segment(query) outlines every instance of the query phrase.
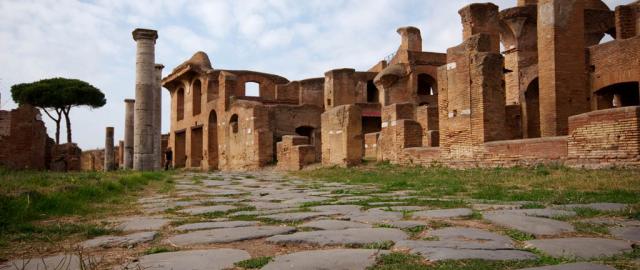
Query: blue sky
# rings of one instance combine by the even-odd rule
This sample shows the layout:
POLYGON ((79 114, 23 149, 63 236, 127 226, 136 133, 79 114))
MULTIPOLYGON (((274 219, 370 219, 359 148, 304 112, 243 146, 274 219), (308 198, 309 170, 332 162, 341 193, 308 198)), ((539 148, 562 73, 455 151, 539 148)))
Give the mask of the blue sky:
MULTIPOLYGON (((10 99, 10 85, 52 77, 69 77, 87 81, 99 88, 107 95, 107 106, 92 110, 83 108, 72 111, 73 139, 84 149, 103 147, 105 126, 114 126, 116 138, 122 138, 124 121, 123 99, 134 97, 135 75, 135 45, 130 32, 137 27, 151 28, 160 31, 156 49, 156 61, 166 66, 164 76, 198 50, 206 51, 216 69, 247 69, 277 74, 295 80, 321 76, 329 69, 348 67, 366 69, 393 52, 399 44, 399 37, 395 31, 398 27, 411 25, 422 29, 423 49, 440 52, 461 42, 461 29, 458 9, 473 1, 457 0, 244 0, 107 0, 85 1, 59 0, 0 0, 0 109, 10 109, 16 106, 10 99)), ((163 93, 163 133, 169 131, 169 96, 166 89, 163 93)), ((517 0, 493 1, 502 9, 514 6, 517 0)), ((606 0, 610 7, 631 2, 631 0, 606 0)), ((54 126, 50 120, 46 122, 51 137, 54 126)), ((62 138, 66 138, 63 127, 62 138)))

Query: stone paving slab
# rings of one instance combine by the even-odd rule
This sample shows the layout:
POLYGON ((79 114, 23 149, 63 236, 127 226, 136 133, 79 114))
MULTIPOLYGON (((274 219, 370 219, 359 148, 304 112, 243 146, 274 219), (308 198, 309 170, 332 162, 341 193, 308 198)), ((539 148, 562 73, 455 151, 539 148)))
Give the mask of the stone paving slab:
POLYGON ((328 250, 305 251, 274 257, 276 258, 261 269, 264 270, 282 270, 289 269, 312 270, 364 270, 371 266, 375 265, 377 256, 388 252, 382 251, 362 249, 334 249, 328 250))
POLYGON ((401 230, 388 228, 363 228, 361 229, 329 230, 322 231, 300 232, 289 235, 278 235, 267 238, 268 242, 279 244, 310 244, 323 246, 332 245, 360 245, 390 241, 397 242, 408 238, 407 234, 401 230))
POLYGON ((349 221, 337 220, 316 220, 318 221, 313 221, 305 223, 299 226, 303 228, 309 228, 317 230, 340 230, 356 228, 371 228, 373 225, 361 223, 349 221))
POLYGON ((636 241, 636 242, 640 241, 640 227, 615 227, 617 228, 613 228, 609 229, 611 234, 615 236, 616 238, 626 240, 632 241, 636 241))
POLYGON ((372 224, 385 223, 402 220, 403 214, 399 212, 388 211, 384 211, 379 209, 370 209, 363 212, 355 212, 344 215, 352 221, 372 224))
POLYGON ((341 214, 360 213, 361 211, 362 206, 356 205, 322 205, 320 206, 316 206, 309 208, 313 211, 320 212, 336 212, 341 214))
POLYGON ((222 221, 218 222, 206 222, 186 224, 176 227, 175 230, 180 231, 187 231, 198 230, 209 229, 228 228, 245 227, 258 225, 258 222, 254 221, 222 221))
POLYGON ((225 243, 248 240, 289 233, 294 232, 296 229, 292 227, 284 226, 253 226, 249 227, 227 228, 197 231, 176 235, 171 237, 166 240, 168 242, 180 246, 200 244, 225 243))
POLYGON ((476 259, 489 260, 531 260, 539 258, 534 254, 529 252, 512 249, 492 250, 494 249, 469 249, 447 248, 423 246, 423 244, 430 241, 400 241, 394 247, 394 249, 405 250, 409 250, 411 253, 420 255, 426 259, 431 261, 448 260, 476 259))
POLYGON ((457 218, 462 217, 471 216, 473 213, 472 209, 466 208, 456 208, 454 209, 446 209, 432 210, 420 211, 412 213, 412 218, 426 218, 430 219, 433 218, 437 219, 450 218, 457 218))
POLYGON ((440 240, 438 241, 431 241, 429 242, 441 244, 439 247, 471 248, 488 249, 508 249, 514 247, 514 243, 509 237, 480 229, 459 227, 449 227, 430 231, 426 235, 436 237, 440 240), (459 242, 461 246, 457 246, 459 242))
POLYGON ((551 235, 556 235, 575 231, 574 226, 566 222, 544 218, 534 217, 524 215, 506 214, 498 214, 484 213, 483 218, 495 224, 509 228, 536 235, 548 236, 551 235))
POLYGON ((420 221, 405 220, 402 220, 398 221, 392 221, 387 223, 383 223, 384 225, 388 225, 394 227, 394 228, 405 229, 409 229, 419 227, 427 227, 428 225, 427 223, 420 221))
POLYGON ((289 222, 302 221, 311 219, 319 217, 325 217, 334 215, 339 214, 336 212, 297 212, 293 213, 284 213, 268 215, 263 216, 259 216, 259 218, 265 218, 285 222, 289 222))
POLYGON ((252 258, 246 251, 235 249, 213 249, 211 250, 198 250, 171 252, 154 254, 141 257, 137 263, 133 265, 133 269, 158 270, 176 270, 180 269, 189 270, 222 270, 234 267, 234 263, 252 258))
POLYGON ((152 231, 159 230, 170 223, 172 221, 166 218, 158 217, 133 216, 133 217, 122 218, 117 220, 117 222, 122 222, 116 226, 116 230, 121 230, 125 232, 140 231, 152 231))
POLYGON ((608 257, 624 253, 632 250, 631 245, 626 241, 601 238, 560 238, 556 239, 547 239, 526 241, 525 243, 527 247, 536 248, 554 257, 564 257, 588 259, 604 257, 608 257))
POLYGON ((213 206, 207 206, 188 208, 177 211, 179 213, 187 214, 192 215, 198 215, 210 213, 221 212, 226 212, 232 210, 237 209, 237 207, 228 205, 215 205, 213 206))
POLYGON ((610 266, 598 264, 581 262, 582 263, 575 263, 558 265, 550 266, 536 267, 532 268, 520 269, 521 270, 616 270, 616 269, 610 266))
POLYGON ((22 259, 13 260, 8 262, 0 263, 0 270, 16 270, 16 266, 18 267, 17 270, 39 270, 52 269, 77 270, 81 270, 80 264, 80 260, 77 256, 73 255, 56 255, 52 256, 40 258, 22 259))
POLYGON ((123 236, 102 236, 85 241, 80 244, 84 248, 95 248, 100 247, 104 248, 119 247, 129 247, 134 246, 138 244, 152 241, 158 233, 154 231, 155 232, 143 232, 135 233, 123 236))
POLYGON ((573 211, 552 209, 548 208, 542 209, 523 209, 501 210, 485 212, 487 214, 502 214, 523 215, 537 217, 552 218, 571 217, 576 216, 576 213, 573 211))

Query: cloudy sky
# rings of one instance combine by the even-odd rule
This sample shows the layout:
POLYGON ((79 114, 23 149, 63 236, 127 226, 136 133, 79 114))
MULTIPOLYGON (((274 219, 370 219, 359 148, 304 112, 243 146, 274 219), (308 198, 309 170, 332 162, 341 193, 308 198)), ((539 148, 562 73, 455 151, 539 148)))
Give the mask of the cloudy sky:
MULTIPOLYGON (((123 137, 124 112, 123 99, 134 97, 135 45, 130 32, 137 27, 156 29, 159 33, 156 49, 156 62, 166 65, 165 75, 199 49, 208 54, 215 69, 246 69, 278 74, 294 80, 323 76, 325 71, 335 68, 350 67, 358 69, 366 69, 393 52, 399 44, 399 37, 395 31, 398 27, 411 25, 421 28, 425 50, 441 52, 461 42, 461 26, 457 10, 472 1, 460 0, 203 0, 107 0, 85 1, 61 0, 0 0, 0 109, 16 108, 10 97, 10 85, 52 77, 65 77, 81 79, 95 85, 107 95, 107 105, 98 109, 76 109, 71 113, 74 139, 83 149, 102 147, 104 143, 104 126, 115 126, 117 140, 123 137)), ((169 94, 163 91, 163 133, 169 130, 169 94)), ((516 0, 495 0, 501 9, 515 6, 516 0)), ((610 7, 631 2, 631 0, 605 0, 610 7)), ((53 137, 53 123, 47 120, 50 136, 53 137)), ((66 139, 63 127, 61 139, 66 139)))

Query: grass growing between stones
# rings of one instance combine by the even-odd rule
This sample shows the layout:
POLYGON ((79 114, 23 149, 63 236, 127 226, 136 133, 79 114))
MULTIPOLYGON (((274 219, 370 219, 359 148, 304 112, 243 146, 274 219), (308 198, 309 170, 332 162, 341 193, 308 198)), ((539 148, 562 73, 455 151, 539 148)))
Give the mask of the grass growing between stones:
POLYGON ((554 265, 564 262, 564 260, 543 256, 536 260, 522 261, 497 261, 475 260, 450 260, 434 262, 426 262, 423 258, 417 255, 395 252, 388 254, 383 254, 377 259, 376 266, 368 268, 368 270, 510 270, 547 265, 554 265))
POLYGON ((81 235, 85 237, 93 237, 108 234, 113 232, 99 225, 85 224, 81 222, 67 220, 71 217, 76 216, 91 217, 124 209, 136 199, 136 195, 149 188, 161 191, 171 191, 173 187, 173 181, 166 173, 102 172, 70 172, 64 173, 48 172, 14 171, 0 169, 0 243, 4 242, 6 247, 10 247, 12 243, 20 242, 22 244, 35 241, 57 242, 71 235, 81 235))
POLYGON ((267 256, 263 257, 259 257, 246 260, 235 263, 235 266, 240 267, 246 269, 259 269, 261 268, 270 262, 274 258, 267 256))
POLYGON ((468 197, 479 199, 506 201, 532 201, 544 204, 585 203, 598 202, 640 203, 640 170, 628 169, 613 169, 591 170, 572 169, 560 166, 540 166, 529 168, 520 167, 508 168, 495 168, 458 170, 442 167, 405 167, 382 163, 378 163, 349 168, 335 167, 296 172, 295 176, 311 179, 318 179, 349 184, 377 184, 382 192, 400 190, 415 190, 418 195, 435 197, 452 196, 468 197))

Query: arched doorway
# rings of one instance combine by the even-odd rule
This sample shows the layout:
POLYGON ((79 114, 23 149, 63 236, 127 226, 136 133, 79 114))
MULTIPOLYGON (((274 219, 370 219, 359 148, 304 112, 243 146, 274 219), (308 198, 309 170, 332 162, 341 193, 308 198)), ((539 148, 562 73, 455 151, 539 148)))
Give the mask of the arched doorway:
POLYGON ((612 108, 617 107, 636 106, 640 105, 640 97, 639 82, 625 82, 623 83, 619 83, 607 86, 595 92, 597 103, 597 109, 599 110, 612 108))
POLYGON ((308 126, 300 126, 295 129, 295 133, 300 136, 305 136, 309 138, 309 144, 313 145, 315 140, 314 130, 316 130, 312 127, 308 126))
POLYGON ((217 125, 217 115, 215 111, 216 110, 212 110, 209 115, 208 126, 208 150, 207 148, 208 154, 208 165, 210 170, 218 169, 218 148, 217 125))
POLYGON ((529 85, 526 90, 524 94, 525 100, 523 106, 524 117, 522 118, 524 122, 523 125, 523 133, 526 138, 537 138, 541 136, 540 131, 540 116, 539 93, 539 81, 536 77, 529 85))

